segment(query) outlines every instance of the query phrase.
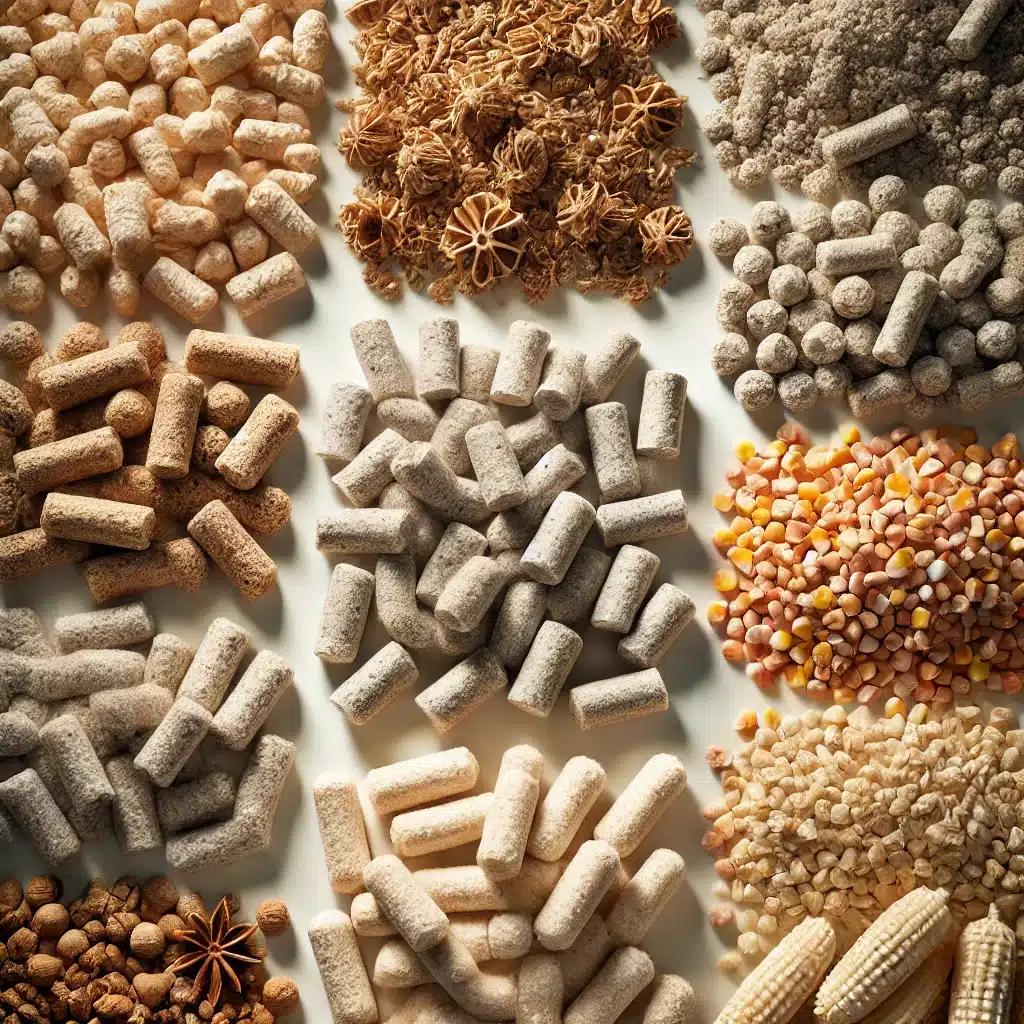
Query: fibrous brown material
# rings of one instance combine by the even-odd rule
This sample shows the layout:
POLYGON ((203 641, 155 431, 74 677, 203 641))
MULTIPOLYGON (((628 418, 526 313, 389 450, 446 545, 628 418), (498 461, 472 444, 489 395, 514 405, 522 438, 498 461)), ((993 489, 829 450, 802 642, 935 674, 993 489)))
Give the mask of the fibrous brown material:
POLYGON ((342 208, 338 222, 352 250, 367 263, 363 279, 385 299, 401 295, 400 268, 413 290, 426 290, 438 302, 449 302, 456 290, 471 297, 514 275, 531 303, 542 301, 556 284, 574 283, 581 292, 610 291, 637 305, 667 281, 667 269, 686 259, 693 241, 689 218, 674 202, 675 170, 692 164, 694 153, 670 144, 687 102, 655 74, 649 51, 680 34, 673 8, 659 0, 613 5, 602 0, 483 3, 477 0, 451 7, 357 0, 347 13, 357 28, 359 98, 339 105, 352 115, 340 133, 339 147, 352 166, 365 174, 354 200, 342 208))

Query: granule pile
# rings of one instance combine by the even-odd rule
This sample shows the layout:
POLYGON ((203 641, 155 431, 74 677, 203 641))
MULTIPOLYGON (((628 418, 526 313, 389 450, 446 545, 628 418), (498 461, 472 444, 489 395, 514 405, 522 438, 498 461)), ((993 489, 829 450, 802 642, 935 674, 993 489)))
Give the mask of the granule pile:
POLYGON ((715 532, 714 543, 732 565, 716 574, 715 587, 725 598, 708 606, 709 622, 724 629, 723 655, 732 662, 748 661, 748 677, 765 689, 781 677, 791 687, 838 704, 875 701, 890 684, 898 699, 948 703, 980 682, 989 690, 1011 694, 1021 690, 1024 630, 1018 618, 1024 590, 1024 473, 1017 438, 1008 433, 989 449, 978 444, 975 430, 943 426, 915 434, 905 427, 863 443, 855 427, 846 431, 840 444, 814 447, 801 428, 788 423, 760 453, 748 442, 736 448, 741 464, 727 473, 729 488, 714 497, 715 508, 734 517, 728 528, 715 532))
POLYGON ((944 44, 970 0, 827 0, 814 4, 769 0, 697 0, 706 17, 707 38, 696 53, 720 105, 705 118, 703 129, 716 146, 716 156, 735 186, 750 189, 772 177, 784 187, 796 190, 808 175, 823 168, 822 140, 837 131, 906 103, 919 131, 907 142, 853 166, 816 175, 807 184, 809 198, 824 199, 821 188, 828 183, 864 188, 876 175, 893 173, 974 190, 995 184, 1018 199, 1024 186, 1024 8, 1014 3, 976 61, 962 62, 944 44))

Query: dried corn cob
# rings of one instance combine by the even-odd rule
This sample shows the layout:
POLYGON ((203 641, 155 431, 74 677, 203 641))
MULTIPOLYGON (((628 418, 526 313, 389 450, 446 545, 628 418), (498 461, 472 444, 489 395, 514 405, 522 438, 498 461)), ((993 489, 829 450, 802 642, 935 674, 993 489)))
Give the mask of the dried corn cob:
POLYGON ((944 889, 931 890, 920 888, 909 893, 886 909, 857 940, 826 978, 817 995, 815 1011, 824 1024, 852 1024, 862 1019, 897 989, 946 938, 953 920, 947 906, 948 895, 944 889))
POLYGON ((958 941, 950 1005, 949 1024, 1006 1024, 1012 1004, 1016 963, 1016 940, 1014 932, 1000 921, 998 907, 992 903, 987 918, 967 924, 958 941))
POLYGON ((934 1018, 946 1020, 937 1016, 945 1009, 949 976, 953 961, 953 948, 951 944, 946 944, 915 971, 898 990, 862 1020, 860 1024, 924 1024, 934 1018))
POLYGON ((829 966, 835 951, 835 931, 825 918, 807 918, 788 934, 743 981, 716 1020, 716 1024, 787 1024, 818 985, 829 966))

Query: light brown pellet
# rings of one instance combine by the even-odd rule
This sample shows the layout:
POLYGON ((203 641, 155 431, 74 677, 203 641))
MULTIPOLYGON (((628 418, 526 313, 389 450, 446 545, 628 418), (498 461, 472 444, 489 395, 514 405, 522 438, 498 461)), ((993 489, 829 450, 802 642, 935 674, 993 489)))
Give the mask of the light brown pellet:
POLYGON ((584 406, 605 403, 619 381, 640 351, 640 342, 629 334, 617 333, 603 346, 597 352, 587 356, 584 371, 584 383, 581 401, 584 406))
POLYGON ((400 857, 417 857, 435 853, 478 841, 483 833, 484 821, 492 806, 493 794, 483 793, 399 814, 392 819, 390 830, 391 844, 400 857))
POLYGON ((520 967, 518 979, 516 1014, 516 1024, 562 1024, 563 979, 558 958, 552 954, 538 953, 527 956, 520 967))
MULTIPOLYGON (((437 317, 423 322, 419 328, 419 351, 418 384, 420 396, 429 401, 448 401, 460 394, 460 357, 459 324, 456 319, 445 317, 437 317)), ((486 401, 486 396, 482 399, 476 401, 486 401)))
POLYGON ((442 734, 447 733, 508 684, 503 666, 488 648, 480 648, 456 665, 431 685, 417 695, 415 701, 437 731, 442 734))
POLYGON ((433 408, 424 401, 404 398, 393 398, 382 401, 376 408, 377 416, 382 424, 395 430, 409 441, 430 441, 441 419, 433 408))
POLYGON ((590 918, 577 939, 569 949, 556 955, 562 973, 563 983, 563 1005, 567 1005, 578 996, 594 977, 614 948, 604 920, 598 913, 590 918))
POLYGON ((554 348, 547 351, 540 384, 533 398, 533 404, 552 420, 560 422, 569 418, 579 406, 583 390, 586 355, 577 349, 554 348))
POLYGON ((181 770, 208 731, 213 716, 206 708, 179 693, 171 709, 154 732, 150 736, 135 759, 135 766, 146 773, 154 784, 164 788, 172 784, 181 770))
POLYGON ((680 854, 668 849, 659 849, 654 851, 622 889, 607 920, 609 933, 616 945, 639 945, 654 922, 682 883, 685 875, 685 864, 680 854))
POLYGON ((195 654, 195 648, 173 634, 162 633, 153 638, 145 669, 144 684, 159 687, 169 692, 172 696, 176 695, 179 687, 195 654))
POLYGON ((643 1024, 693 1024, 697 1016, 697 1000, 693 989, 689 982, 677 975, 661 975, 656 978, 652 987, 652 994, 643 1018, 643 1024))
POLYGON ((390 854, 373 859, 363 870, 364 884, 388 919, 415 952, 422 953, 436 946, 445 939, 450 929, 448 918, 434 902, 399 858, 390 854))
POLYGON ((241 627, 224 617, 218 617, 211 622, 182 682, 179 691, 179 696, 185 696, 201 704, 213 713, 218 709, 240 663, 249 648, 250 640, 249 634, 241 627))
POLYGON ((537 717, 547 717, 554 708, 566 680, 583 648, 583 640, 576 632, 561 623, 550 620, 542 624, 508 694, 509 704, 537 717))
POLYGON ((297 429, 299 420, 298 412, 289 404, 275 394, 269 394, 262 399, 253 410, 249 418, 217 460, 216 468, 230 485, 241 490, 249 490, 256 486, 297 429))
POLYGON ((232 24, 188 52, 188 60, 201 84, 211 86, 240 71, 259 56, 259 45, 250 30, 244 24, 232 24))
POLYGON ((569 695, 570 712, 581 729, 588 730, 629 721, 652 714, 667 711, 669 704, 667 690, 663 679, 656 667, 585 684, 573 688, 569 695))
POLYGON ((253 600, 262 596, 275 585, 277 578, 277 566, 238 521, 224 503, 218 500, 207 504, 188 524, 189 533, 239 590, 245 600, 253 600))
POLYGON ((267 307, 303 289, 306 285, 305 276, 299 263, 291 253, 282 252, 231 278, 225 285, 225 289, 243 318, 254 316, 267 307))
POLYGON ((383 766, 370 771, 365 778, 366 793, 378 814, 390 814, 423 804, 444 799, 471 790, 479 778, 479 765, 473 754, 465 747, 458 747, 383 766))
POLYGON ((613 847, 602 839, 585 841, 568 865, 552 893, 534 921, 535 934, 543 947, 551 951, 561 951, 570 947, 611 887, 619 872, 619 855, 613 847))
POLYGON ((541 411, 533 416, 509 425, 506 430, 507 438, 515 453, 523 472, 527 474, 544 455, 560 444, 561 439, 558 425, 541 411))
POLYGON ((539 752, 527 745, 509 749, 503 757, 491 804, 483 823, 476 859, 477 863, 490 879, 504 881, 516 877, 521 870, 532 823, 539 798, 543 759, 539 752))
POLYGON ((463 397, 483 404, 489 400, 494 375, 500 356, 499 350, 487 346, 473 343, 462 345, 459 354, 459 394, 463 397))
POLYGON ((332 891, 353 896, 363 890, 363 870, 371 858, 356 784, 345 779, 340 773, 330 772, 315 778, 313 785, 313 794, 322 845, 332 891))
POLYGON ((60 411, 139 383, 150 377, 149 364, 135 345, 125 344, 94 352, 66 362, 60 362, 42 371, 39 376, 39 385, 46 402, 52 409, 60 411))
POLYGON ((212 386, 206 393, 201 411, 201 419, 205 422, 227 431, 237 430, 246 420, 250 412, 250 402, 247 394, 240 388, 224 379, 212 386))
POLYGON ((296 254, 304 251, 319 240, 319 233, 316 224, 294 199, 275 181, 264 179, 249 191, 245 204, 245 213, 261 227, 288 253, 296 254))
POLYGON ((217 291, 211 286, 168 257, 161 256, 143 278, 143 285, 152 295, 191 323, 198 323, 217 306, 219 299, 217 291))
POLYGON ((149 546, 157 522, 154 510, 146 506, 108 501, 102 499, 50 493, 46 496, 39 523, 47 535, 65 539, 142 550, 149 546))
POLYGON ((190 332, 187 338, 184 359, 185 368, 191 373, 211 376, 223 380, 276 388, 286 388, 298 377, 300 365, 300 352, 297 346, 241 335, 226 334, 197 329, 190 332))
POLYGON ((497 419, 491 419, 468 429, 465 434, 465 443, 475 476, 480 483, 482 496, 490 511, 498 512, 520 504, 526 499, 526 488, 522 472, 502 424, 497 419))
POLYGON ((638 616, 631 632, 618 643, 618 653, 626 662, 641 668, 651 668, 658 665, 672 645, 693 618, 696 609, 693 600, 669 582, 657 589, 638 616))
POLYGON ((197 426, 205 389, 201 378, 189 374, 176 373, 166 375, 161 382, 146 459, 146 468, 158 478, 175 479, 184 477, 189 471, 197 426))
POLYGON ((393 461, 392 472, 396 480, 415 497, 439 512, 442 517, 471 525, 479 524, 490 516, 478 483, 455 475, 434 446, 426 442, 409 442, 393 461))
POLYGON ((366 972, 350 918, 339 909, 320 912, 309 924, 308 936, 327 996, 334 1024, 377 1024, 379 1017, 375 997, 366 972))
POLYGON ((103 427, 98 429, 15 453, 14 463, 19 485, 26 495, 31 495, 119 468, 123 459, 123 450, 120 439, 111 427, 103 427))
POLYGON ((625 543, 619 549, 598 598, 590 622, 597 628, 625 634, 629 632, 636 614, 644 600, 660 566, 660 558, 646 549, 625 543))
POLYGON ((530 405, 540 382, 544 360, 550 341, 550 334, 535 324, 525 321, 515 321, 510 325, 505 345, 502 349, 491 386, 490 397, 499 404, 523 407, 530 405))
POLYGON ((603 502, 614 502, 635 497, 641 493, 641 483, 639 471, 633 449, 626 408, 622 403, 610 402, 591 406, 584 412, 593 457, 594 467, 603 502))
POLYGON ((670 371, 650 371, 646 374, 638 428, 636 451, 638 455, 657 460, 671 460, 679 457, 683 419, 687 389, 687 379, 681 375, 670 371))
POLYGON ((353 326, 350 331, 353 349, 366 378, 368 386, 376 402, 393 397, 414 397, 415 391, 412 376, 398 348, 389 324, 384 319, 362 321, 353 326))
POLYGON ((64 203, 53 213, 53 220, 61 243, 70 258, 81 271, 92 271, 101 269, 109 263, 111 258, 111 250, 110 243, 84 208, 74 203, 64 203))
POLYGON ((633 1000, 654 979, 655 969, 650 957, 643 951, 634 947, 623 947, 612 954, 593 980, 573 1002, 566 1011, 563 1024, 613 1024, 633 1000))
POLYGON ((449 934, 441 943, 420 952, 421 958, 434 977, 457 1003, 473 1017, 485 1021, 505 1021, 515 1013, 515 981, 510 975, 485 974, 479 970, 468 949, 456 936, 449 934))
POLYGON ((430 441, 455 474, 462 476, 469 474, 472 464, 466 440, 467 432, 474 427, 496 419, 493 409, 484 404, 473 402, 464 398, 456 398, 448 404, 430 441))
POLYGON ((546 862, 557 862, 568 848, 587 815, 605 788, 607 776, 602 766, 590 758, 577 756, 568 761, 537 809, 526 850, 530 856, 546 862))

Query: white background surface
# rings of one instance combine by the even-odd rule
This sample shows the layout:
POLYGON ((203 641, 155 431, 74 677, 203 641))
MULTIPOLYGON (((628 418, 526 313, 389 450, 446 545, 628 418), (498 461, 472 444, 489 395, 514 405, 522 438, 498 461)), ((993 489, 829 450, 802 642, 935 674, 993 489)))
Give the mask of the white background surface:
MULTIPOLYGON (((323 194, 306 207, 322 227, 323 251, 304 258, 311 291, 242 326, 226 298, 224 319, 203 326, 251 333, 302 346, 302 380, 282 395, 302 413, 301 429, 267 477, 290 493, 295 507, 290 525, 264 545, 278 564, 280 588, 256 603, 244 604, 217 569, 198 597, 160 590, 145 598, 161 631, 173 631, 197 643, 213 616, 224 613, 253 632, 255 650, 270 646, 292 663, 297 685, 276 710, 267 726, 298 743, 297 767, 282 801, 272 848, 265 856, 178 881, 204 892, 210 906, 223 891, 239 892, 246 917, 270 895, 285 899, 294 917, 293 933, 270 941, 270 972, 290 974, 301 984, 303 1011, 291 1020, 327 1024, 329 1012, 303 930, 314 913, 337 904, 326 879, 310 792, 313 778, 330 768, 360 777, 369 767, 447 746, 469 745, 484 766, 479 789, 490 788, 502 750, 517 742, 532 742, 547 755, 549 781, 571 755, 587 754, 600 760, 609 772, 609 789, 588 823, 592 824, 650 755, 662 750, 680 755, 690 774, 690 790, 676 803, 632 861, 634 869, 655 846, 669 845, 685 855, 689 878, 646 940, 659 971, 683 973, 696 987, 704 1021, 712 1021, 733 986, 713 970, 722 946, 704 920, 714 874, 699 845, 704 826, 698 807, 715 799, 717 788, 702 759, 709 743, 733 744, 731 724, 739 709, 769 703, 742 675, 723 663, 703 615, 717 558, 709 539, 722 518, 709 506, 736 440, 759 433, 708 366, 708 349, 719 333, 714 316, 714 292, 728 273, 699 245, 665 290, 638 310, 609 298, 586 298, 564 289, 532 311, 512 288, 473 303, 459 297, 451 311, 461 321, 462 340, 501 345, 509 321, 529 317, 550 330, 554 343, 592 350, 614 330, 628 330, 643 342, 642 354, 613 397, 628 404, 635 429, 645 371, 650 368, 672 369, 688 376, 689 394, 680 464, 663 465, 658 489, 681 486, 690 506, 690 534, 650 545, 663 560, 657 583, 670 579, 696 599, 699 614, 661 666, 672 698, 668 714, 596 732, 580 733, 562 701, 548 721, 527 717, 498 697, 442 741, 406 694, 368 726, 352 729, 326 698, 349 670, 326 670, 311 652, 331 564, 313 548, 315 517, 340 505, 324 465, 313 455, 326 392, 337 379, 362 380, 347 337, 350 324, 367 317, 387 316, 408 359, 415 361, 417 323, 444 310, 409 291, 398 304, 384 304, 367 290, 333 220, 357 180, 333 146, 344 116, 327 108, 318 138, 327 164, 323 194)), ((697 167, 680 173, 681 199, 701 240, 716 216, 744 216, 760 195, 734 193, 693 123, 714 104, 691 53, 703 38, 700 15, 689 5, 681 11, 685 36, 655 57, 662 74, 691 101, 681 141, 703 155, 697 167)), ((87 589, 74 569, 64 567, 4 590, 7 606, 31 605, 50 623, 56 615, 91 608, 87 589)), ((81 858, 60 868, 71 893, 90 876, 147 875, 165 870, 161 855, 125 859, 112 844, 87 844, 81 858)), ((353 95, 351 29, 335 6, 329 10, 337 47, 326 70, 331 98, 353 95)), ((619 669, 612 636, 592 630, 569 684, 616 674, 619 669)), ((51 349, 76 317, 58 295, 34 318, 51 349)), ((172 358, 180 358, 189 325, 148 301, 141 313, 164 329, 172 358)), ((32 850, 21 844, 0 850, 1 873, 27 877, 43 868, 32 850)), ((382 629, 371 621, 355 668, 387 641, 382 629)), ((422 686, 436 678, 448 663, 419 657, 422 686)), ((1009 408, 988 416, 992 434, 1013 424, 1009 408)), ((385 851, 385 831, 370 818, 375 852, 385 851)), ((105 320, 111 338, 121 323, 112 315, 105 320)), ((784 693, 773 702, 795 708, 797 701, 784 693)), ((812 425, 827 437, 827 413, 812 425)), ((81 317, 103 322, 103 306, 81 317)), ((762 424, 771 431, 780 420, 777 415, 762 424)), ((472 861, 472 847, 455 852, 472 861)))

